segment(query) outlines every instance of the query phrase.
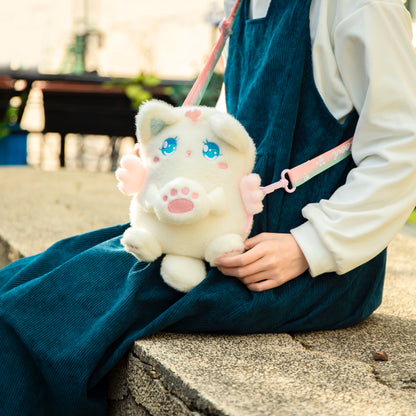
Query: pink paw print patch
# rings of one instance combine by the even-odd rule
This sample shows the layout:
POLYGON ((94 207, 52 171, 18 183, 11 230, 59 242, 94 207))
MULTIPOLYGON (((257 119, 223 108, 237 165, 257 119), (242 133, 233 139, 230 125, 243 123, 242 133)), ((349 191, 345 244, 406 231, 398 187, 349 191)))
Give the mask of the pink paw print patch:
POLYGON ((199 194, 196 192, 192 192, 189 187, 184 186, 180 189, 172 188, 168 194, 163 195, 162 199, 167 205, 167 209, 170 213, 175 214, 180 214, 187 213, 193 210, 195 205, 194 202, 199 198, 199 194))

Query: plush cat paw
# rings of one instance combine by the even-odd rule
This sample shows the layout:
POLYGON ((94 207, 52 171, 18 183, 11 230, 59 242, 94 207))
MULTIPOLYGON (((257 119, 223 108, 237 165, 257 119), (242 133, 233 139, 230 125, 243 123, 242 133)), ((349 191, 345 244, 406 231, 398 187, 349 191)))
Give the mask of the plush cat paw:
POLYGON ((163 186, 157 193, 153 190, 151 195, 149 191, 149 201, 153 207, 155 213, 159 220, 167 223, 180 224, 191 224, 199 221, 204 218, 209 214, 210 208, 209 199, 205 190, 202 185, 195 181, 187 178, 177 177, 163 186))
POLYGON ((188 292, 200 283, 206 276, 206 271, 204 262, 202 260, 190 257, 168 254, 162 259, 161 270, 161 275, 163 279, 168 285, 181 292, 188 292))
POLYGON ((117 169, 115 173, 116 177, 118 180, 118 187, 121 192, 127 195, 133 195, 141 190, 146 176, 146 169, 139 158, 133 155, 127 155, 123 156, 120 162, 120 168, 117 169))
POLYGON ((126 251, 134 255, 138 260, 148 262, 153 261, 162 255, 162 249, 159 243, 147 230, 140 228, 130 227, 125 231, 121 240, 121 243, 124 247, 126 251))
POLYGON ((241 236, 237 234, 225 234, 215 239, 210 243, 206 249, 205 254, 205 258, 212 267, 216 266, 214 262, 216 258, 226 256, 231 256, 243 253, 244 251, 244 242, 241 236))

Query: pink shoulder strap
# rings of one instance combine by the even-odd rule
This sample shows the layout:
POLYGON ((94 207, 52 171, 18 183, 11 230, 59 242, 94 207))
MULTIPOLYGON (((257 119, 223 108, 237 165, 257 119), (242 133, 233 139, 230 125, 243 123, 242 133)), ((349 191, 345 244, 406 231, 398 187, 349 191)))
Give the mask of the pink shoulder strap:
POLYGON ((315 176, 328 169, 344 159, 351 154, 351 150, 353 138, 350 139, 336 147, 300 165, 291 169, 285 169, 282 173, 280 180, 267 186, 261 188, 264 194, 270 193, 277 189, 282 188, 291 193, 295 191, 297 187, 303 184, 315 176), (290 188, 288 178, 290 181, 291 186, 290 188))
POLYGON ((194 84, 187 97, 182 105, 185 106, 199 105, 211 78, 217 63, 225 46, 227 40, 232 33, 232 28, 234 21, 243 0, 236 0, 232 10, 228 18, 221 23, 220 28, 220 35, 215 45, 208 58, 208 60, 194 84))
MULTIPOLYGON (((340 145, 317 157, 291 169, 285 169, 282 173, 279 181, 264 187, 260 188, 265 195, 277 189, 282 188, 289 192, 294 192, 296 188, 315 176, 349 156, 351 153, 352 138, 340 145), (289 188, 289 180, 291 185, 289 188)), ((228 18, 221 23, 220 28, 220 36, 209 56, 208 60, 194 84, 191 90, 185 100, 182 106, 190 106, 199 104, 204 94, 228 38, 232 33, 232 28, 234 21, 243 0, 236 0, 232 10, 228 18)))

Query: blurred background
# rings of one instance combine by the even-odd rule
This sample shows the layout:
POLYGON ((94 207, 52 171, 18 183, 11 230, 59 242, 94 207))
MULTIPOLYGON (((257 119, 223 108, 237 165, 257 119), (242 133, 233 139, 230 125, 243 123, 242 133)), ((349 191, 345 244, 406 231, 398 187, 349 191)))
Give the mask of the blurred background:
MULTIPOLYGON (((3 0, 0 21, 0 164, 27 164, 53 170, 62 167, 95 170, 114 170, 120 155, 133 151, 134 115, 140 102, 153 97, 162 99, 176 105, 180 105, 204 63, 218 35, 218 25, 223 16, 222 0, 151 0, 3 0), (7 153, 12 153, 10 160, 4 160, 7 153), (10 146, 5 144, 11 138, 10 146)), ((219 65, 211 84, 212 93, 207 93, 207 104, 215 100, 222 81, 222 69, 219 65)))
MULTIPOLYGON (((218 24, 223 15, 222 0, 78 0, 2 0, 0 25, 0 164, 25 164, 50 170, 63 167, 105 171, 114 170, 121 155, 132 151, 134 143, 134 115, 140 102, 151 97, 162 99, 175 105, 180 105, 204 63, 218 35, 218 24)), ((215 103, 222 80, 223 68, 218 65, 204 103, 210 105, 215 103)), ((406 6, 416 19, 416 0, 407 0, 406 6)))
POLYGON ((0 33, 1 43, 0 66, 9 66, 14 69, 35 69, 45 73, 96 72, 103 76, 127 76, 134 77, 142 72, 153 73, 163 78, 173 78, 190 79, 197 73, 212 43, 216 25, 222 17, 222 0, 216 0, 128 0, 2 0, 2 10, 0 16, 0 33))

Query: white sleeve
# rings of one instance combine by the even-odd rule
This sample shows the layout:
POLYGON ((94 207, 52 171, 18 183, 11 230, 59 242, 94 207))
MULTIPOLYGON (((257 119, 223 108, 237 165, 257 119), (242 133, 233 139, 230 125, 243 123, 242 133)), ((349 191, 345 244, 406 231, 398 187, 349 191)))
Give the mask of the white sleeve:
POLYGON ((225 84, 223 83, 222 85, 220 94, 215 107, 218 111, 220 111, 224 113, 227 113, 226 101, 225 90, 225 84))
POLYGON ((307 221, 291 231, 301 248, 308 262, 312 276, 333 271, 339 274, 345 273, 367 261, 383 250, 406 221, 416 202, 416 55, 411 43, 412 33, 410 16, 401 4, 390 1, 378 1, 366 4, 338 24, 334 32, 334 50, 340 74, 353 103, 360 115, 353 142, 352 155, 357 167, 350 172, 345 183, 329 199, 308 205, 301 211, 307 221))

